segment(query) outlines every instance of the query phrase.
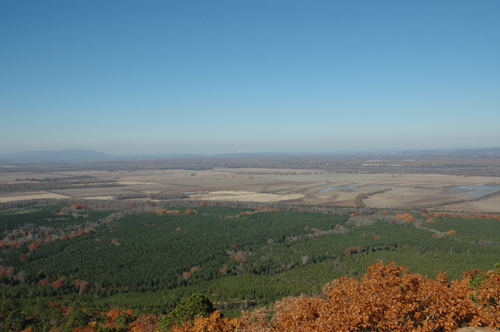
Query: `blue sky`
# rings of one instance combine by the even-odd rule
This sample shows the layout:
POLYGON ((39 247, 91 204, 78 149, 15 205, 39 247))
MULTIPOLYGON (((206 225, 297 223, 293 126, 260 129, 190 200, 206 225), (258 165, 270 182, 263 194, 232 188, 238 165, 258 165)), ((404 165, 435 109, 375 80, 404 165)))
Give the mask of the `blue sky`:
POLYGON ((0 153, 29 150, 91 149, 111 153, 196 153, 376 151, 500 146, 500 1, 254 1, 15 1, 0 1, 0 153))

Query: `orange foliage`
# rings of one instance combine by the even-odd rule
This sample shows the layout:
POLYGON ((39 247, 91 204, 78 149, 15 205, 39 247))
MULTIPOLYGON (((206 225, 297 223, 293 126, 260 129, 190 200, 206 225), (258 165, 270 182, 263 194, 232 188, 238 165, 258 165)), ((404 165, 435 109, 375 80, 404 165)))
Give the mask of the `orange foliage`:
POLYGON ((14 269, 11 265, 10 267, 7 267, 6 270, 5 275, 8 276, 12 276, 14 273, 14 269))
POLYGON ((76 204, 74 203, 69 206, 75 210, 77 210, 88 209, 87 204, 76 204))
POLYGON ((119 241, 117 240, 119 239, 115 238, 111 240, 112 243, 116 243, 119 241))
POLYGON ((356 247, 351 247, 347 248, 344 252, 344 255, 348 256, 354 254, 358 253, 362 253, 363 252, 363 248, 360 246, 356 247))
POLYGON ((89 283, 85 281, 77 279, 76 279, 73 284, 74 284, 75 288, 78 290, 79 294, 82 294, 89 285, 89 283))
POLYGON ((25 254, 21 256, 20 259, 21 262, 25 262, 26 261, 28 256, 25 254))
POLYGON ((106 316, 108 320, 113 321, 121 315, 121 311, 119 309, 116 309, 112 310, 107 313, 106 312, 106 316))
POLYGON ((17 242, 19 241, 15 241, 11 242, 10 246, 13 247, 21 247, 21 245, 17 242))
POLYGON ((162 215, 167 214, 167 210, 165 209, 159 209, 155 212, 159 215, 162 215))
POLYGON ((438 218, 438 217, 442 218, 443 216, 441 212, 435 212, 434 214, 434 218, 438 218))
POLYGON ((373 238, 376 239, 381 239, 381 237, 377 235, 373 238))
POLYGON ((191 209, 187 209, 185 212, 185 214, 197 214, 197 211, 191 209))
POLYGON ((211 204, 215 207, 216 207, 220 205, 219 202, 216 201, 211 204))
POLYGON ((231 247, 235 249, 239 248, 241 246, 237 243, 233 243, 231 247))
POLYGON ((204 318, 199 316, 194 319, 194 322, 189 321, 184 323, 182 327, 178 326, 172 327, 171 332, 202 332, 206 331, 215 332, 231 332, 237 330, 241 327, 241 318, 222 318, 219 311, 214 311, 208 318, 204 318))
POLYGON ((200 201, 200 206, 204 207, 208 204, 207 203, 206 201, 200 201))
POLYGON ((449 230, 447 233, 450 235, 456 235, 456 231, 453 230, 449 230))
POLYGON ((40 245, 36 243, 32 243, 29 245, 29 249, 31 250, 35 250, 38 249, 40 245))
POLYGON ((235 261, 243 262, 243 263, 247 262, 246 256, 247 258, 247 253, 245 252, 239 252, 234 258, 235 261))
POLYGON ((222 274, 226 274, 228 270, 229 270, 227 266, 223 266, 223 267, 219 269, 219 272, 222 274))
POLYGON ((435 220, 431 218, 430 218, 426 220, 425 219, 425 223, 431 223, 435 222, 435 220))
POLYGON ((192 273, 185 271, 187 272, 183 272, 183 278, 187 280, 188 279, 192 276, 192 273))
POLYGON ((352 213, 351 216, 351 217, 355 217, 360 215, 360 213, 358 212, 354 212, 356 213, 352 213))
POLYGON ((78 327, 72 330, 72 332, 93 332, 97 331, 91 326, 87 326, 83 328, 82 327, 78 327))
POLYGON ((195 266, 191 268, 190 271, 192 273, 196 272, 201 271, 201 267, 197 266, 195 266))
POLYGON ((179 227, 175 229, 177 230, 175 231, 180 231, 182 229, 179 227))
POLYGON ((101 242, 101 239, 100 238, 96 238, 95 241, 96 242, 101 242))
POLYGON ((154 332, 159 326, 157 317, 153 315, 148 315, 142 314, 144 315, 139 316, 134 322, 130 324, 129 331, 130 332, 154 332))
POLYGON ((250 312, 243 312, 241 318, 231 319, 221 317, 217 310, 208 318, 197 317, 191 322, 187 322, 182 326, 175 326, 170 330, 174 332, 229 331, 289 332, 296 331, 310 332, 317 331, 331 332, 342 331, 417 331, 421 332, 442 331, 453 331, 466 326, 483 326, 500 329, 500 271, 491 271, 484 275, 477 271, 466 273, 461 281, 448 282, 446 274, 442 273, 434 280, 409 272, 406 268, 390 263, 385 266, 380 262, 369 267, 368 273, 360 279, 343 277, 334 281, 323 288, 323 297, 288 297, 274 304, 273 308, 263 308, 250 312), (475 290, 469 286, 471 279, 479 276, 485 279, 475 290))
POLYGON ((156 202, 153 201, 148 204, 152 207, 156 206, 156 202))
POLYGON ((52 288, 57 289, 64 288, 65 284, 64 280, 59 280, 55 281, 52 285, 52 288))
POLYGON ((39 286, 49 286, 50 284, 49 280, 47 279, 41 279, 38 283, 39 286))
POLYGON ((397 219, 408 221, 406 222, 411 223, 413 221, 415 221, 415 219, 413 215, 409 213, 405 213, 403 214, 397 213, 396 216, 397 219))
POLYGON ((389 212, 388 211, 384 211, 383 214, 385 216, 389 215, 389 212))

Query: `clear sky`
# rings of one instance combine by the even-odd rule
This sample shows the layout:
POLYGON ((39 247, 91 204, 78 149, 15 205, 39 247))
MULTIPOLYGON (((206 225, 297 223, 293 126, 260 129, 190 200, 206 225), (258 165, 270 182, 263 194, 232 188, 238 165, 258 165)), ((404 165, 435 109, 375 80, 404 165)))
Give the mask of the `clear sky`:
POLYGON ((24 1, 4 0, 0 2, 0 153, 29 150, 91 149, 109 153, 203 153, 250 152, 313 152, 491 147, 500 147, 500 1, 409 1, 304 1, 242 0, 220 1, 90 1, 24 1))

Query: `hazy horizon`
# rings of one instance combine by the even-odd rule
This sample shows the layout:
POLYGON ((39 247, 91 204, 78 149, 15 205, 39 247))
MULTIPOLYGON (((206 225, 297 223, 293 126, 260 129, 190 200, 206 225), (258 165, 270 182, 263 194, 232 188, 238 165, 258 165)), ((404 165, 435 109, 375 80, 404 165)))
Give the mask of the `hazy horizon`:
POLYGON ((456 149, 496 147, 500 141, 500 19, 500 1, 379 1, 323 1, 301 2, 278 1, 154 2, 87 1, 81 3, 58 1, 0 2, 0 154, 24 151, 86 149, 120 155, 175 153, 197 154, 246 153, 311 153, 456 149))

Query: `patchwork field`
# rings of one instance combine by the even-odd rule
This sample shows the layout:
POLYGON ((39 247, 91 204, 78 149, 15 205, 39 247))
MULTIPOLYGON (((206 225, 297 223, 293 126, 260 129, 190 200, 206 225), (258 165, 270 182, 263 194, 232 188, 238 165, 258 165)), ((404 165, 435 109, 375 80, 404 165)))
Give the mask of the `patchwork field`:
POLYGON ((388 208, 438 207, 447 210, 479 212, 500 212, 500 195, 494 193, 500 192, 500 177, 480 177, 428 174, 338 174, 311 170, 281 169, 232 168, 216 168, 202 171, 178 170, 101 171, 25 173, 6 172, 0 174, 0 184, 16 185, 30 178, 31 183, 44 183, 41 179, 68 179, 70 185, 73 178, 86 177, 93 183, 112 183, 101 187, 82 187, 78 182, 60 189, 13 191, 0 191, 0 202, 42 198, 111 199, 118 195, 153 193, 180 194, 188 195, 193 199, 270 202, 281 202, 314 205, 354 206, 356 197, 361 193, 370 194, 363 202, 369 207, 388 208))

